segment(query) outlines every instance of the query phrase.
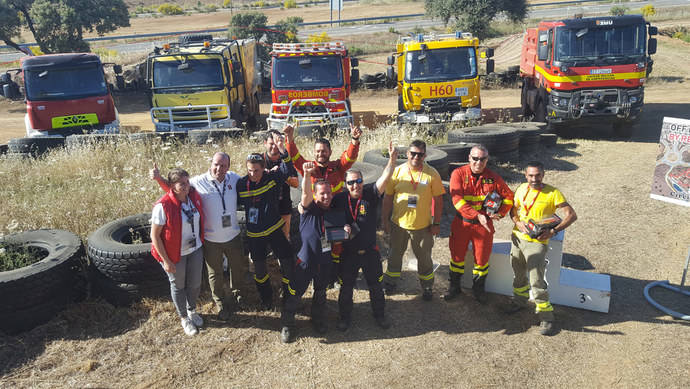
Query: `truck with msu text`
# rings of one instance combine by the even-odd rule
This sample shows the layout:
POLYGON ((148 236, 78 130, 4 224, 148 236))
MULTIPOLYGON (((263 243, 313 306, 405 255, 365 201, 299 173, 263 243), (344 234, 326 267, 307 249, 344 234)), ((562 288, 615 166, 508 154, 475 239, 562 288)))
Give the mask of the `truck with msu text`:
POLYGON ((306 135, 332 128, 348 129, 353 121, 350 99, 352 84, 359 81, 358 60, 349 56, 347 48, 342 42, 325 42, 321 43, 274 43, 271 52, 271 93, 272 103, 267 122, 269 129, 281 129, 287 123, 299 123, 298 131, 306 135))
POLYGON ((640 15, 625 15, 626 16, 581 18, 539 22, 538 27, 527 29, 522 48, 520 71, 522 80, 521 105, 524 117, 532 116, 535 121, 544 122, 554 125, 582 122, 588 120, 611 123, 617 135, 630 136, 631 126, 642 110, 644 99, 644 84, 651 71, 653 62, 650 56, 656 52, 657 42, 652 36, 657 34, 657 28, 648 24, 640 15))
POLYGON ((480 49, 478 39, 465 32, 457 32, 453 34, 429 35, 420 34, 413 37, 401 37, 396 46, 396 53, 388 58, 387 78, 397 80, 398 104, 398 123, 439 123, 457 121, 481 120, 480 76, 479 71, 479 57, 487 58, 486 67, 487 74, 494 71, 493 48, 480 49))
POLYGON ((259 99, 261 80, 261 70, 256 41, 252 39, 215 39, 209 34, 180 35, 178 43, 166 44, 161 48, 156 47, 148 56, 146 64, 146 83, 150 92, 151 116, 156 132, 184 132, 194 129, 227 129, 236 127, 244 122, 249 127, 255 127, 259 118, 259 99))
MULTIPOLYGON (((119 117, 104 72, 104 65, 97 55, 89 53, 67 53, 35 56, 25 56, 20 58, 20 68, 10 70, 0 76, 4 98, 17 98, 20 94, 20 89, 24 90, 26 106, 25 122, 26 136, 30 138, 65 137, 72 134, 95 133, 119 133, 119 117), (9 75, 14 71, 19 74, 21 88, 9 75)), ((117 75, 123 71, 118 64, 112 67, 117 75)))

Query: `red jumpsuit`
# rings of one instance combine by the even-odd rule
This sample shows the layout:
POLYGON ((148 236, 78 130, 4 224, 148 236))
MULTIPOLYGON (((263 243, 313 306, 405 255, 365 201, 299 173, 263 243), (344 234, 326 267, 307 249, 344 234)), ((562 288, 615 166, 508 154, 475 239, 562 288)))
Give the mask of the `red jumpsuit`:
POLYGON ((455 273, 460 275, 464 274, 464 262, 469 241, 473 244, 474 260, 473 279, 475 284, 480 283, 482 287, 489 268, 489 260, 492 249, 494 231, 492 220, 488 218, 488 224, 491 232, 487 231, 479 222, 477 217, 480 213, 486 215, 482 207, 486 195, 495 190, 503 199, 503 203, 498 213, 504 217, 512 207, 514 194, 499 175, 485 168, 483 172, 477 176, 473 175, 469 164, 453 171, 450 180, 450 192, 453 204, 457 211, 451 226, 451 235, 449 241, 451 256, 450 266, 451 274, 455 273))

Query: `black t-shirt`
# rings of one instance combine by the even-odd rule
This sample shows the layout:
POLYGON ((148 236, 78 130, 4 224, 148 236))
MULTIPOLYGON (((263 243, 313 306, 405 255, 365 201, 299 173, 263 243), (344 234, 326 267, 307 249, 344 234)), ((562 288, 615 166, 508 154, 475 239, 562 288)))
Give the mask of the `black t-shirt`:
MULTIPOLYGON (((276 166, 279 166, 282 161, 280 157, 274 161, 270 159, 266 153, 264 153, 264 158, 266 162, 266 169, 269 170, 276 166)), ((290 199, 290 187, 288 183, 284 182, 281 189, 279 200, 286 199, 284 198, 290 199)), ((297 177, 297 173, 293 166, 286 177, 297 177)))
POLYGON ((321 236, 324 235, 324 215, 328 210, 321 209, 314 201, 304 211, 300 216, 300 225, 299 227, 302 245, 298 253, 298 258, 304 262, 309 262, 324 263, 320 261, 331 261, 331 252, 322 252, 321 241, 321 236))
POLYGON ((352 225, 354 220, 361 231, 350 240, 343 242, 343 246, 345 250, 356 250, 369 249, 376 245, 377 210, 380 203, 381 195, 378 191, 374 182, 363 186, 362 194, 359 199, 350 198, 348 190, 335 195, 332 201, 332 208, 345 209, 347 224, 352 225))

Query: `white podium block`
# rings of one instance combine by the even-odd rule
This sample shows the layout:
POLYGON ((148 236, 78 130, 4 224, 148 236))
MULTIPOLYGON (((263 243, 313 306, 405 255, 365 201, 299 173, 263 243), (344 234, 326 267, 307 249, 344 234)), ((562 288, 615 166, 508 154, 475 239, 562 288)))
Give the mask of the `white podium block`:
MULTIPOLYGON (((549 246, 545 276, 551 303, 600 312, 608 312, 611 292, 610 276, 561 267, 564 232, 561 231, 549 241, 549 246)), ((504 295, 513 296, 513 273, 510 261, 510 255, 511 242, 495 238, 489 263, 489 271, 485 286, 486 291, 504 295)), ((474 264, 474 259, 471 243, 465 258, 465 274, 462 280, 462 287, 467 288, 472 288, 472 271, 474 264)))

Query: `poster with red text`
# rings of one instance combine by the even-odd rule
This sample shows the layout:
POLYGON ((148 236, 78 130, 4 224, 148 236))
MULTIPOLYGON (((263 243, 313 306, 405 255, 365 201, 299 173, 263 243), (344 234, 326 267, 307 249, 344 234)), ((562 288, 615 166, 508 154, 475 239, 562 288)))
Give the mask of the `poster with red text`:
POLYGON ((659 151, 657 156, 652 185, 651 198, 685 206, 690 206, 690 120, 675 118, 665 117, 663 121, 659 145, 659 151))

